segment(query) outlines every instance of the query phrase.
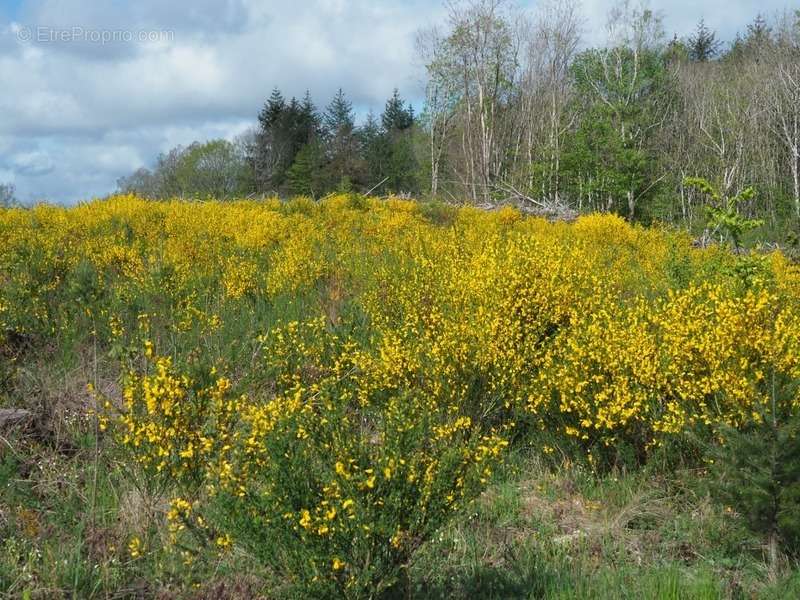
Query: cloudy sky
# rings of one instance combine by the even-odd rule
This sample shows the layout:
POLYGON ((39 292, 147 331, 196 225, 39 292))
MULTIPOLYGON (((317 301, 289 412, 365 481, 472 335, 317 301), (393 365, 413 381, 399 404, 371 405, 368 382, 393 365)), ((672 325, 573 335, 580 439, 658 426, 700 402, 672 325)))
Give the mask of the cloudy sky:
MULTIPOLYGON (((0 181, 16 184, 19 199, 28 202, 40 199, 69 203, 112 192, 117 179, 141 166, 150 166, 157 154, 177 145, 217 137, 231 138, 248 128, 274 85, 290 96, 310 91, 318 105, 325 105, 338 86, 343 88, 362 115, 371 107, 378 111, 395 86, 408 98, 419 98, 421 86, 420 66, 414 58, 414 31, 443 21, 444 11, 441 1, 405 0, 129 0, 0 0, 0 181)), ((651 0, 651 7, 664 12, 666 33, 690 34, 700 16, 725 39, 730 39, 759 12, 770 14, 785 8, 787 0, 651 0)), ((612 0, 583 0, 585 38, 598 37, 612 0)))

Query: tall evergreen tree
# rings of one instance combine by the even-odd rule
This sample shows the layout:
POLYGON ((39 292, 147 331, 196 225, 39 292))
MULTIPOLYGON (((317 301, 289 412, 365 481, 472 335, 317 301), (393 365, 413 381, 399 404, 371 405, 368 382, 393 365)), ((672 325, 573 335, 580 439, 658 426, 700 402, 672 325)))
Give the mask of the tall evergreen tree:
POLYGON ((771 29, 762 15, 758 14, 751 24, 747 25, 747 38, 757 43, 761 42, 762 43, 768 40, 771 35, 771 29))
POLYGON ((394 131, 401 131, 410 128, 414 122, 413 108, 409 105, 407 109, 405 103, 400 96, 397 88, 395 88, 392 97, 387 100, 381 119, 383 127, 387 132, 394 131))
POLYGON ((319 197, 325 190, 325 185, 323 172, 324 160, 324 155, 319 140, 312 140, 301 148, 287 174, 289 192, 293 195, 302 195, 314 198, 319 197))
POLYGON ((346 97, 342 89, 340 87, 336 94, 327 108, 323 116, 323 123, 327 137, 332 138, 338 135, 351 135, 355 127, 355 119, 352 104, 346 97))
POLYGON ((413 109, 410 105, 406 107, 405 101, 399 96, 399 91, 395 89, 392 95, 387 101, 381 117, 383 140, 382 148, 385 155, 384 170, 386 181, 384 188, 393 192, 415 192, 417 163, 412 144, 412 130, 414 123, 413 109))
POLYGON ((250 161, 258 190, 264 192, 277 191, 284 182, 286 170, 291 163, 291 148, 285 133, 287 105, 279 89, 274 88, 271 95, 258 115, 258 126, 250 153, 250 161))
POLYGON ((716 33, 707 27, 702 17, 697 26, 695 33, 690 37, 688 42, 690 59, 696 62, 706 62, 714 59, 717 55, 722 44, 716 37, 716 33))
POLYGON ((763 54, 772 44, 772 29, 760 14, 747 27, 744 36, 738 33, 729 51, 725 54, 725 58, 729 60, 740 61, 753 60, 759 62, 763 54))
POLYGON ((342 182, 359 182, 362 178, 362 173, 358 139, 355 128, 355 118, 351 102, 347 100, 341 87, 329 105, 326 109, 322 119, 326 141, 328 162, 327 166, 328 184, 331 189, 338 188, 342 182))
POLYGON ((273 126, 278 122, 284 111, 286 104, 282 94, 279 89, 275 87, 261 112, 259 114, 258 119, 263 128, 267 129, 273 126))
POLYGON ((263 192, 276 191, 285 191, 287 184, 287 173, 302 148, 320 136, 320 118, 308 92, 301 103, 294 97, 287 103, 280 92, 276 87, 259 115, 259 124, 255 139, 254 147, 251 152, 251 160, 259 189, 263 192))
POLYGON ((298 130, 299 138, 302 138, 302 143, 308 143, 319 138, 321 122, 319 114, 313 102, 309 91, 307 90, 300 106, 300 110, 298 122, 298 130))
POLYGON ((370 111, 363 126, 359 130, 360 142, 365 169, 365 176, 364 185, 375 192, 380 194, 385 188, 385 182, 388 163, 390 159, 390 149, 386 134, 374 114, 370 111))

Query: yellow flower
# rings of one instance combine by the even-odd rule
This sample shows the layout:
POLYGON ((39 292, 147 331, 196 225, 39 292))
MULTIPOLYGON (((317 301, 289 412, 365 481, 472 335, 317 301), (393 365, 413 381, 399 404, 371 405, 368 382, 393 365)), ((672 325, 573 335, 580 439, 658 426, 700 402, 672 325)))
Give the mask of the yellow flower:
POLYGON ((130 540, 128 546, 128 550, 130 555, 133 560, 141 556, 143 552, 143 544, 138 536, 133 536, 130 540))
POLYGON ((305 529, 309 529, 311 525, 312 521, 310 513, 308 510, 305 509, 301 511, 301 517, 299 521, 300 526, 305 529))

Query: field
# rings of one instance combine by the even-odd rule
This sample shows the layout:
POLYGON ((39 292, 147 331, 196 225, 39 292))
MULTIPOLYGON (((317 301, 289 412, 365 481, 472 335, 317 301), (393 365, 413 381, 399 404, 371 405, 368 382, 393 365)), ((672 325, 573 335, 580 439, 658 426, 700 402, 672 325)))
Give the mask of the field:
POLYGON ((494 211, 336 194, 314 201, 154 202, 123 195, 70 208, 48 206, 0 210, 0 407, 29 410, 29 418, 0 425, 0 586, 9 597, 348 598, 785 598, 800 597, 796 535, 800 527, 800 459, 796 416, 800 407, 800 268, 778 252, 735 253, 724 247, 695 248, 689 236, 671 229, 634 227, 615 215, 587 215, 572 223, 549 223, 508 208, 494 211))

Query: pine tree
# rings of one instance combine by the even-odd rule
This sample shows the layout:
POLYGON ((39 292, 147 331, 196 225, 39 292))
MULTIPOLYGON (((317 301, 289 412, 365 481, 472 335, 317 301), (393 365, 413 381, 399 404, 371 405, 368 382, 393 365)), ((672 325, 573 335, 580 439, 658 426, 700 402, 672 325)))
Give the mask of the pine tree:
POLYGON ((264 192, 277 191, 284 182, 286 169, 290 166, 293 159, 290 142, 286 136, 285 128, 288 108, 280 90, 274 88, 270 96, 258 116, 258 126, 253 145, 250 150, 249 161, 251 165, 258 190, 264 192))
POLYGON ((705 25, 704 19, 701 19, 694 35, 690 37, 688 42, 690 59, 696 62, 706 62, 714 59, 717 55, 722 44, 716 37, 716 33, 705 25))
POLYGON ((276 124, 281 117, 285 108, 285 101, 279 89, 275 87, 261 112, 259 113, 258 120, 263 129, 268 129, 276 124))
POLYGON ((298 139, 302 139, 303 143, 308 143, 318 138, 320 134, 320 116, 313 102, 309 91, 307 91, 300 106, 300 110, 298 122, 298 139))
POLYGON ((337 189, 345 179, 357 184, 362 178, 358 139, 355 129, 355 119, 351 102, 347 100, 341 87, 323 114, 323 125, 327 149, 327 156, 328 160, 327 169, 328 189, 337 189))
POLYGON ((764 43, 771 37, 771 29, 762 15, 758 14, 752 23, 747 26, 747 38, 755 43, 764 43))
POLYGON ((362 156, 366 170, 365 183, 366 189, 370 189, 375 193, 383 193, 387 176, 387 168, 390 158, 390 147, 385 133, 374 114, 370 111, 363 126, 359 130, 360 143, 362 150, 362 156))
POLYGON ((415 192, 417 164, 413 149, 413 134, 414 118, 413 109, 410 105, 406 107, 405 101, 401 98, 396 88, 392 95, 387 101, 381 117, 382 128, 382 142, 379 149, 384 153, 383 163, 383 176, 387 179, 383 187, 387 190, 395 192, 415 192))
POLYGON ((323 171, 324 157, 319 142, 315 140, 304 145, 299 151, 287 174, 289 191, 293 195, 302 195, 316 198, 324 192, 323 171))
POLYGON ((370 110, 363 125, 360 129, 359 134, 361 138, 362 144, 365 148, 372 144, 375 140, 381 136, 382 132, 381 127, 374 113, 370 110))
POLYGON ((773 44, 772 29, 761 15, 758 15, 753 22, 748 25, 744 36, 738 33, 730 49, 725 58, 730 60, 739 61, 753 59, 758 63, 764 52, 773 44))
POLYGON ((355 127, 355 121, 351 102, 347 100, 341 88, 340 87, 333 99, 327 108, 323 117, 323 123, 327 137, 334 137, 338 135, 351 135, 355 127))
POLYGON ((315 141, 320 136, 320 118, 308 91, 302 102, 293 97, 287 102, 276 87, 259 114, 259 124, 249 159, 253 169, 258 189, 263 192, 285 192, 288 184, 287 177, 289 168, 293 165, 300 150, 306 145, 315 141))
MULTIPOLYGON (((800 417, 795 410, 793 400, 797 392, 796 381, 773 370, 766 375, 761 392, 767 400, 763 405, 755 404, 754 421, 738 428, 722 426, 722 445, 711 447, 711 491, 723 502, 737 511, 752 530, 765 535, 771 568, 776 568, 779 546, 794 556, 800 556, 800 417)), ((748 261, 750 257, 741 257, 741 261, 748 261)))
POLYGON ((396 131, 401 131, 410 128, 414 122, 413 110, 411 107, 405 108, 405 103, 399 95, 399 91, 395 87, 392 97, 387 101, 381 118, 383 127, 387 132, 396 131))
POLYGON ((744 48, 745 52, 755 56, 757 61, 760 56, 772 43, 772 30, 768 25, 763 16, 759 14, 752 23, 747 26, 747 32, 744 41, 744 48))
POLYGON ((712 491, 717 498, 740 513, 751 530, 766 536, 770 560, 774 568, 778 546, 796 556, 800 553, 800 437, 800 420, 796 415, 784 419, 774 419, 769 416, 761 423, 742 430, 731 428, 724 430, 725 445, 712 451, 712 491))

